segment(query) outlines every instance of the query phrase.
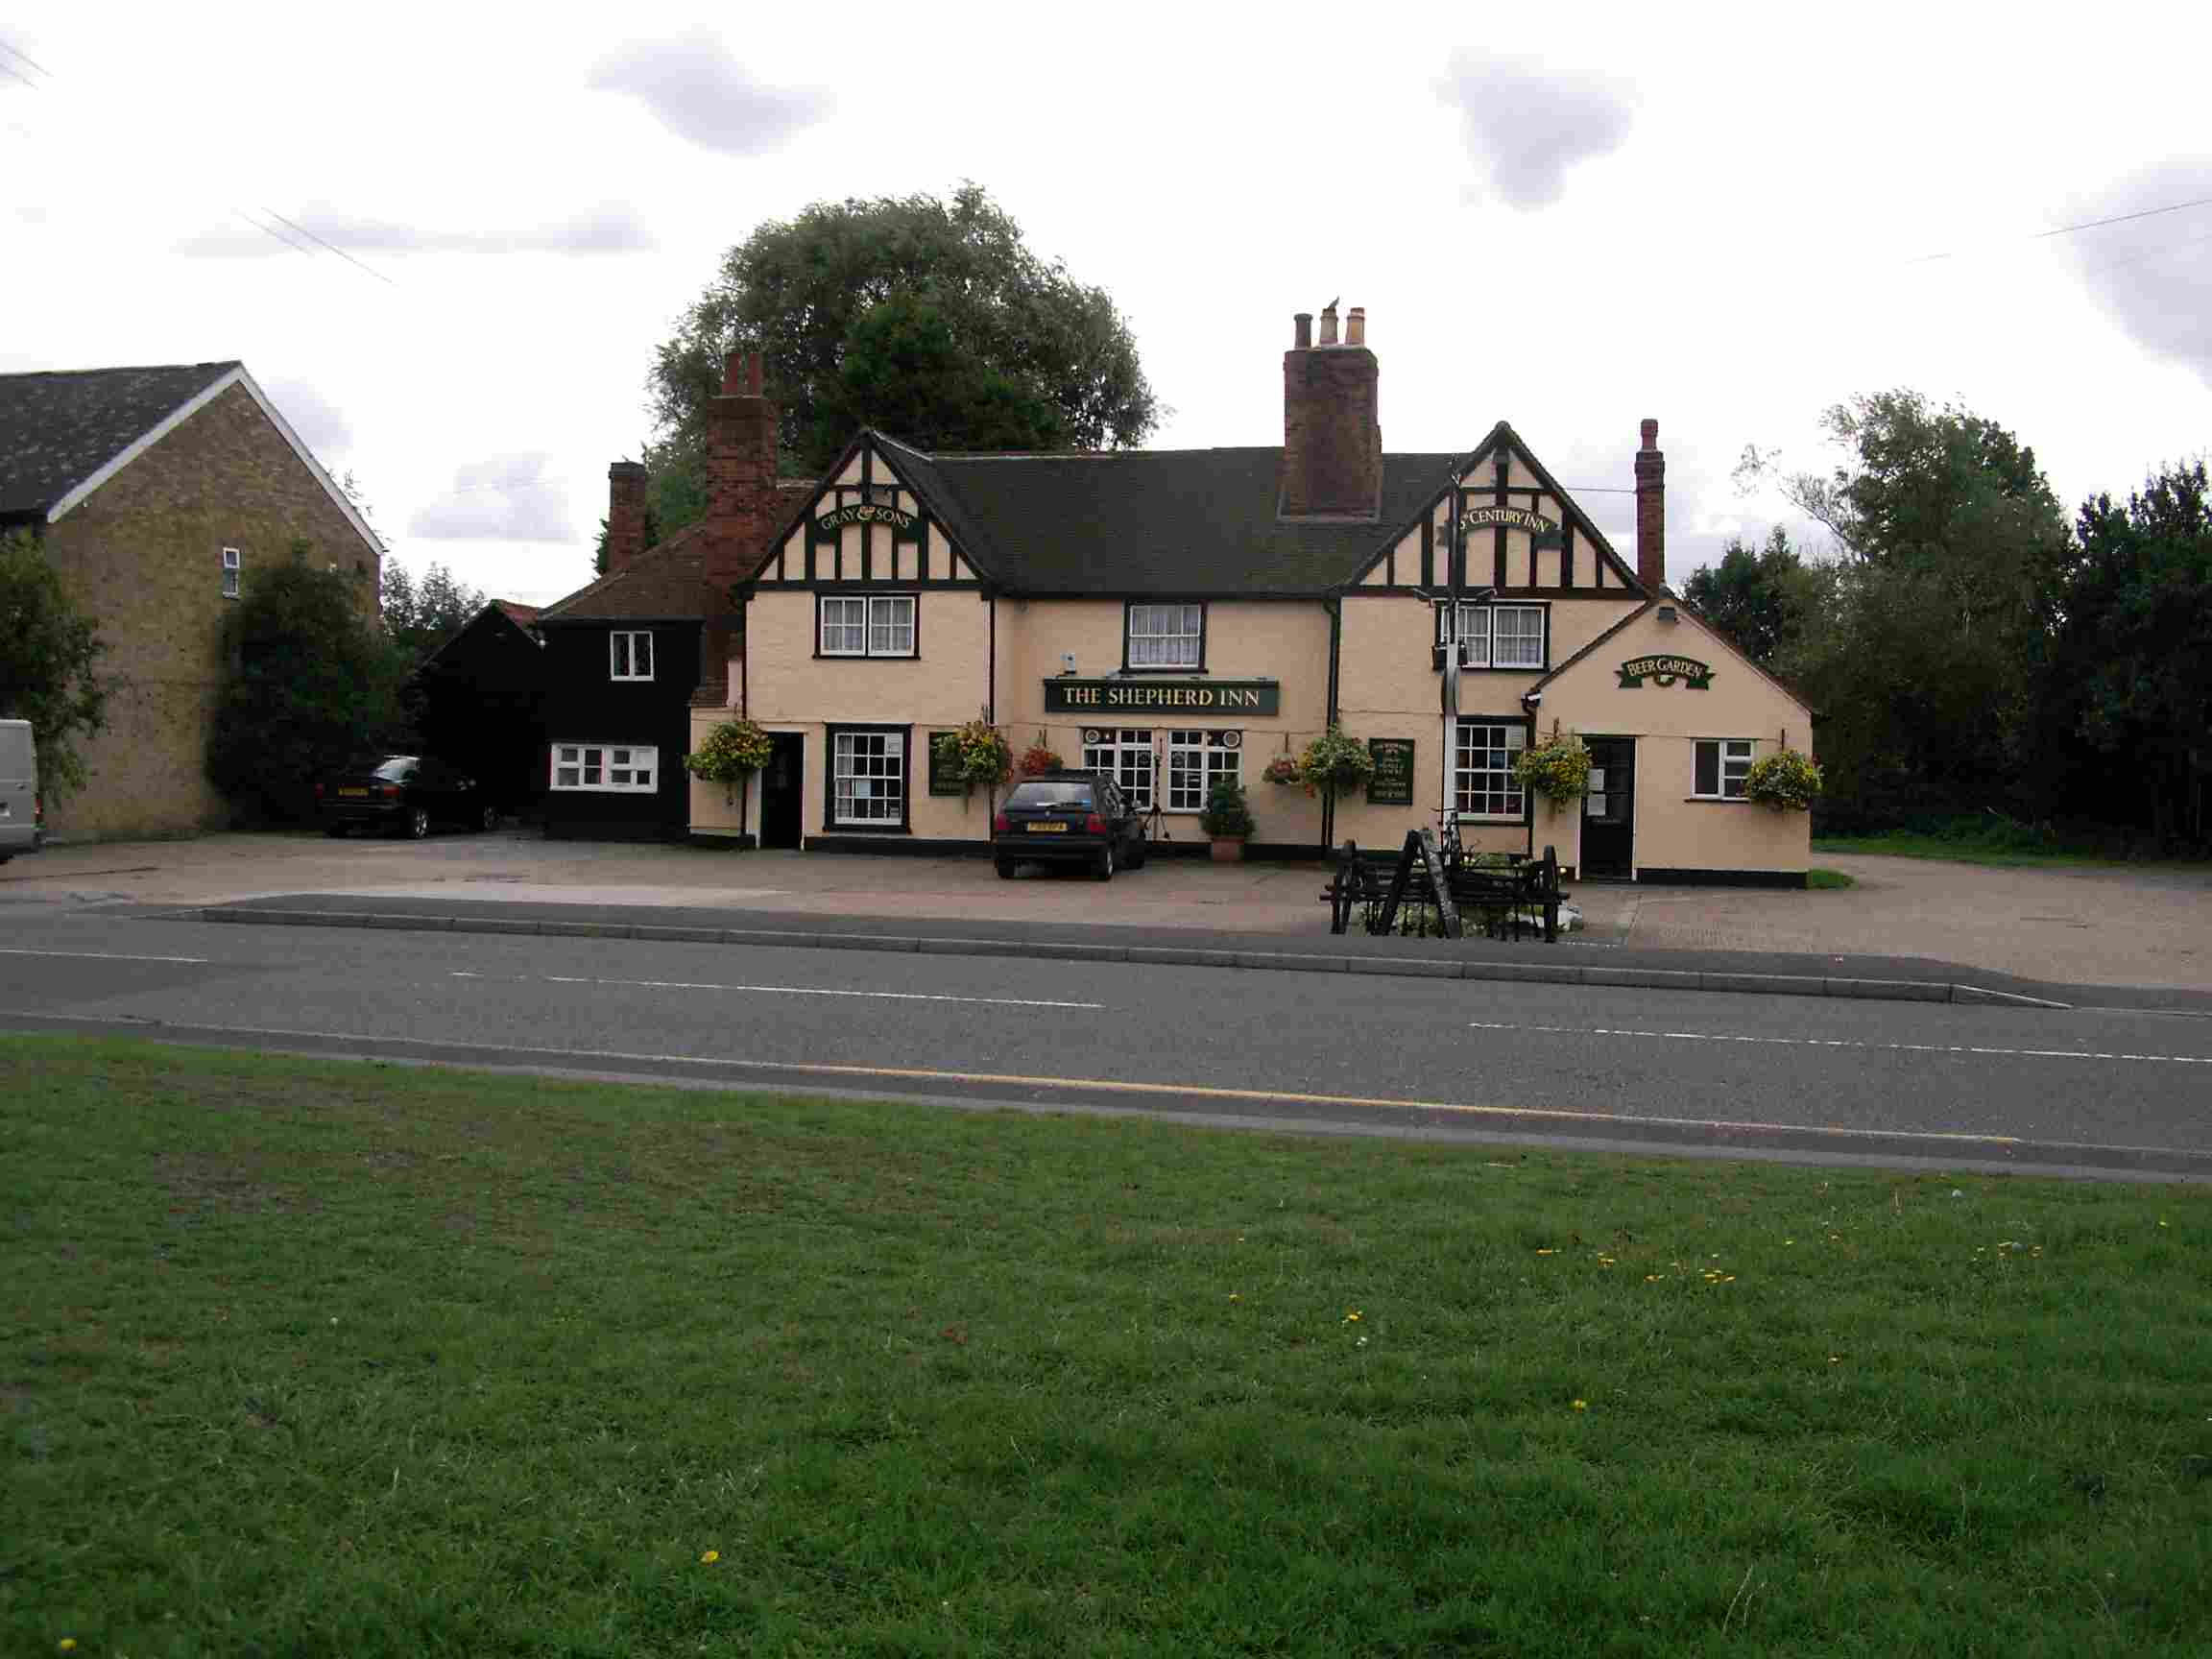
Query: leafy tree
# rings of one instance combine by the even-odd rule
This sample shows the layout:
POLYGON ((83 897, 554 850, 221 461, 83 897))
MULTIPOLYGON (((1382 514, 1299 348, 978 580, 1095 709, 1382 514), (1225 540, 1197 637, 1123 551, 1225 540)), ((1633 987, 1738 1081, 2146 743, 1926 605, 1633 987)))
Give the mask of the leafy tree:
POLYGON ((1083 284, 1023 245, 1019 226, 977 184, 966 183, 948 202, 929 194, 813 204, 790 222, 766 221, 725 256, 719 275, 659 350, 648 383, 659 440, 648 467, 690 481, 654 495, 664 534, 698 518, 705 493, 698 487, 706 405, 720 390, 723 354, 740 343, 761 349, 780 410, 781 448, 803 470, 820 470, 861 424, 878 424, 922 446, 956 450, 1005 447, 1107 448, 1141 443, 1160 413, 1127 325, 1103 289, 1083 284))
MULTIPOLYGON (((1845 457, 1826 474, 1797 473, 1778 480, 1793 504, 1831 532, 1843 558, 1813 593, 1797 639, 1779 649, 1774 665, 1829 717, 1818 743, 1829 782, 1822 816, 1837 827, 1871 827, 2031 803, 2037 789, 2036 691, 2071 551, 2065 516, 2029 449, 2003 426, 1955 405, 1936 408, 1916 393, 1895 390, 1832 407, 1823 424, 1845 457)), ((1772 459, 1753 454, 1751 470, 1772 471, 1772 459)))
POLYGON ((2088 750, 2073 781, 2076 805, 2095 803, 2102 818, 2123 813, 2146 824, 2162 842, 2179 836, 2202 842, 2207 836, 2206 795, 2212 788, 2212 501, 2204 461, 2157 472, 2123 505, 2101 493, 2084 504, 2078 518, 2079 554, 2063 591, 2045 704, 2051 729, 2079 740, 2088 750))
POLYGON ((431 564, 419 585, 396 559, 386 559, 382 577, 381 613, 385 630, 412 665, 420 665, 488 603, 483 592, 460 583, 442 564, 431 564))
POLYGON ((252 816, 281 821, 309 814, 315 780, 357 755, 376 751, 405 736, 397 694, 411 664, 397 642, 370 619, 359 577, 313 565, 307 541, 294 541, 291 560, 250 575, 243 597, 226 617, 225 645, 231 671, 221 690, 207 773, 220 789, 252 816))
POLYGON ((1782 525, 1773 525, 1765 547, 1755 550, 1732 537, 1718 565, 1701 566, 1685 584, 1684 595, 1690 605, 1754 661, 1767 665, 1800 634, 1815 597, 1811 590, 1815 583, 1782 525))
POLYGON ((104 727, 108 684, 96 670, 106 647, 99 637, 97 620, 78 611, 32 532, 15 529, 0 535, 0 717, 32 721, 42 793, 58 801, 81 788, 86 779, 77 741, 104 727))

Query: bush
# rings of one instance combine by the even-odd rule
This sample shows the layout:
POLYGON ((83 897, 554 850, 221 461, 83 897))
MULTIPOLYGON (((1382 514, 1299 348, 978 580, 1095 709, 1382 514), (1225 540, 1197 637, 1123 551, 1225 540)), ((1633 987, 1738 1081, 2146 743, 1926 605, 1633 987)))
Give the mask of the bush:
POLYGON ((1200 830, 1210 837, 1239 840, 1249 838, 1256 828, 1243 786, 1234 778, 1224 776, 1216 778, 1210 789, 1206 805, 1199 818, 1200 830))

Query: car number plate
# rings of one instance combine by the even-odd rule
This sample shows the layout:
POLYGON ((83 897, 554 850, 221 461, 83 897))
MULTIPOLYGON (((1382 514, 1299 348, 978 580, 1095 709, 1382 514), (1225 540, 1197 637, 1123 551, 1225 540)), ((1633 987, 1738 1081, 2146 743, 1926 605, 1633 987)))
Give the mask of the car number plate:
POLYGON ((337 792, 339 796, 349 798, 365 798, 370 792, 365 788, 349 788, 342 787, 337 792))
POLYGON ((1032 821, 1025 826, 1029 833, 1065 833, 1070 827, 1063 821, 1032 821))

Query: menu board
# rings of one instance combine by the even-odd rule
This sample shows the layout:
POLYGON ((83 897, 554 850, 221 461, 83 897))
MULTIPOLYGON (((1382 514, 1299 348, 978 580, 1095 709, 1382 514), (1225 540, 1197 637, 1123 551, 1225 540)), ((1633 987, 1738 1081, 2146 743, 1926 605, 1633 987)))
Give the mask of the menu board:
POLYGON ((1414 761, 1416 745, 1414 740, 1395 738, 1369 738, 1368 745, 1375 768, 1367 785, 1366 798, 1369 805, 1411 806, 1414 803, 1414 761))
POLYGON ((932 796, 959 796, 967 793, 968 784, 960 770, 956 732, 936 732, 928 734, 928 793, 932 796))

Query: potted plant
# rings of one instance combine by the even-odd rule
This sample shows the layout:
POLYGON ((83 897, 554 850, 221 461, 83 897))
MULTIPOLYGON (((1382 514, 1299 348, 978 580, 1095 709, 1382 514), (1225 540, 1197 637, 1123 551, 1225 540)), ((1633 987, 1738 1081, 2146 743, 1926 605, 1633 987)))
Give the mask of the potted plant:
POLYGON ((1024 752, 1020 762, 1020 770, 1027 778, 1062 770, 1065 764, 1063 757, 1045 743, 1041 735, 1039 741, 1024 752))
POLYGON ((1302 784, 1305 781, 1298 757, 1286 752, 1271 758, 1262 770, 1262 777, 1268 783, 1285 786, 1302 784))
POLYGON ((1364 742, 1342 732, 1340 727, 1334 725, 1309 744, 1299 762, 1301 778, 1310 794, 1318 787, 1334 795, 1361 787, 1372 778, 1375 768, 1372 755, 1364 742))
POLYGON ((1199 818, 1200 828, 1212 840, 1212 855, 1215 861, 1238 861, 1242 858, 1244 842, 1253 832, 1255 824, 1242 784, 1231 776, 1216 777, 1210 789, 1206 805, 1199 818))
POLYGON ((1514 779, 1525 788, 1546 798, 1555 808, 1580 800, 1587 792, 1592 764, 1591 757, 1577 733, 1556 733, 1545 743, 1522 751, 1513 763, 1514 779))
POLYGON ((1744 778, 1744 798, 1779 812, 1788 809, 1808 810, 1824 784, 1821 771, 1809 756, 1786 747, 1752 763, 1744 778))

